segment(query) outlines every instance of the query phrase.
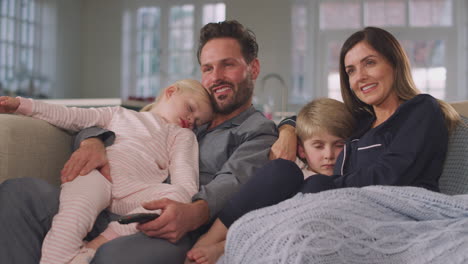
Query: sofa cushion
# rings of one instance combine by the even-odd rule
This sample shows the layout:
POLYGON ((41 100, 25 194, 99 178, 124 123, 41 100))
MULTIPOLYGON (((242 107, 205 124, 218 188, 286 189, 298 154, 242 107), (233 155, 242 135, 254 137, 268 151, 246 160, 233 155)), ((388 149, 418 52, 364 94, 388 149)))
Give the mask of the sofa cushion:
POLYGON ((441 192, 452 195, 459 194, 468 194, 468 118, 461 116, 464 123, 459 125, 455 130, 450 137, 449 142, 447 156, 445 161, 443 171, 439 183, 441 192))
POLYGON ((0 183, 9 178, 28 177, 32 177, 41 178, 57 186, 60 182, 60 171, 71 154, 72 136, 65 131, 51 125, 44 121, 25 116, 5 114, 0 114, 0 183))

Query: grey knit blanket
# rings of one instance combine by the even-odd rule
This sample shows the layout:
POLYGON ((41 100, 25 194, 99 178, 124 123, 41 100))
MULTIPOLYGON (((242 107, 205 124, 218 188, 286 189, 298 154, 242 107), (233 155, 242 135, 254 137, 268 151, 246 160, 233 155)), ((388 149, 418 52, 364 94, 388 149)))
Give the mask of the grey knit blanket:
POLYGON ((371 263, 387 264, 420 263, 468 263, 468 195, 450 196, 412 187, 393 187, 372 186, 363 188, 348 188, 313 194, 300 194, 279 204, 251 212, 234 223, 229 229, 224 256, 217 262, 226 264, 243 263, 261 264, 288 263, 315 263, 319 264, 356 263, 362 264, 371 263))

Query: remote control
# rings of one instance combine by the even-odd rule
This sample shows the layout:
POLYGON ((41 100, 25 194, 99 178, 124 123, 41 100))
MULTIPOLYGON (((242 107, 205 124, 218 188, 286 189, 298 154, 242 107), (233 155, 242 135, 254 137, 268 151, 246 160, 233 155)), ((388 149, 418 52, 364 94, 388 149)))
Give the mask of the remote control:
POLYGON ((158 215, 160 214, 152 213, 137 213, 135 214, 131 214, 123 216, 120 217, 117 221, 121 224, 128 224, 136 222, 140 223, 145 223, 155 219, 160 216, 158 215))

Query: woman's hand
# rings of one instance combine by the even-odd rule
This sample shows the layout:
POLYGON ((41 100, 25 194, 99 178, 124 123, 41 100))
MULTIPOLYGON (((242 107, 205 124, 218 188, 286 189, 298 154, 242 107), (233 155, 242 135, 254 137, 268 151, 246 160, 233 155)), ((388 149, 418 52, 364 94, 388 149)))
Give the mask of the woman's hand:
POLYGON ((74 152, 64 166, 61 172, 61 179, 62 183, 72 181, 78 176, 86 175, 94 169, 98 169, 103 176, 111 182, 110 169, 109 163, 107 157, 105 146, 101 140, 97 138, 89 138, 82 141, 79 148, 74 152))
POLYGON ((18 108, 20 104, 20 100, 17 98, 15 98, 7 96, 0 96, 0 113, 14 113, 18 108))
POLYGON ((269 156, 270 160, 281 158, 287 160, 296 161, 297 143, 297 138, 294 127, 289 125, 282 125, 279 130, 279 137, 277 141, 272 145, 269 156))

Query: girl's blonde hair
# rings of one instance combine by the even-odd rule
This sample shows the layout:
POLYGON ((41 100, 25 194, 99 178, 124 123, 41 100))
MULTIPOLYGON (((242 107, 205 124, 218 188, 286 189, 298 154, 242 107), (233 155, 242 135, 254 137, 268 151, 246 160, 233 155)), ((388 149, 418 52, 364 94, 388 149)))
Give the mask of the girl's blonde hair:
POLYGON ((305 105, 300 111, 297 118, 296 132, 301 144, 306 140, 320 133, 329 133, 337 137, 345 139, 349 138, 355 127, 355 120, 352 114, 348 110, 344 103, 330 98, 320 98, 312 101, 305 105))
MULTIPOLYGON (((396 38, 389 32, 380 28, 374 27, 366 27, 363 30, 356 32, 347 39, 341 48, 339 64, 339 69, 341 85, 341 93, 344 101, 349 110, 357 117, 364 113, 374 114, 372 106, 366 104, 358 99, 352 90, 349 82, 349 78, 346 72, 344 60, 347 53, 359 42, 364 41, 368 44, 386 59, 391 64, 394 71, 394 83, 392 88, 400 100, 406 101, 421 93, 416 87, 412 77, 410 63, 408 58, 403 48, 396 38)), ((442 112, 445 118, 445 123, 450 133, 461 120, 460 116, 452 106, 442 100, 438 100, 442 112)))
POLYGON ((203 87, 201 83, 195 80, 191 79, 185 79, 177 81, 175 83, 163 89, 153 103, 151 103, 143 107, 140 111, 141 112, 149 111, 160 101, 163 96, 165 91, 169 88, 174 86, 177 87, 177 92, 188 92, 192 93, 200 99, 206 102, 211 105, 210 96, 206 89, 203 87))

